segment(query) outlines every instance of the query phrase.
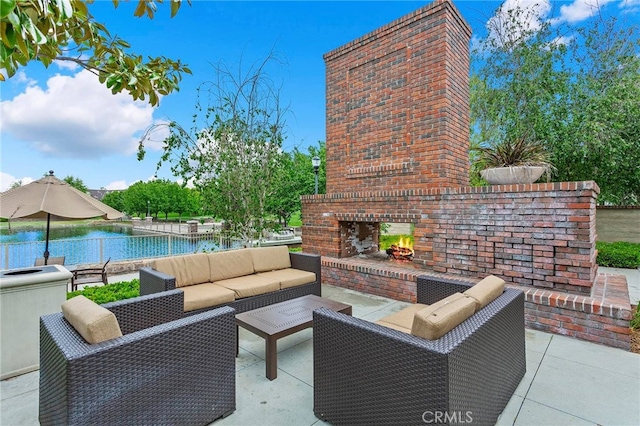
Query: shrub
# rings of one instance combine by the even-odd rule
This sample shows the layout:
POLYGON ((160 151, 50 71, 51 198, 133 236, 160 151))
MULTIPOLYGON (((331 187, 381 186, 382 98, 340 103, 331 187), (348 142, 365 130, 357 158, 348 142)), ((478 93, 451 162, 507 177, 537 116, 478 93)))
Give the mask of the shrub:
POLYGON ((631 328, 636 330, 640 330, 640 304, 636 305, 636 310, 634 316, 630 322, 630 326, 631 328))
POLYGON ((597 260, 596 259, 598 265, 607 267, 630 268, 635 268, 640 267, 640 244, 624 242, 616 242, 612 243, 600 242, 596 242, 596 247, 598 251, 597 260))
POLYGON ((83 289, 67 293, 67 300, 78 295, 83 295, 98 304, 101 304, 136 297, 140 295, 140 284, 139 279, 134 279, 131 281, 127 281, 100 286, 86 287, 83 289))

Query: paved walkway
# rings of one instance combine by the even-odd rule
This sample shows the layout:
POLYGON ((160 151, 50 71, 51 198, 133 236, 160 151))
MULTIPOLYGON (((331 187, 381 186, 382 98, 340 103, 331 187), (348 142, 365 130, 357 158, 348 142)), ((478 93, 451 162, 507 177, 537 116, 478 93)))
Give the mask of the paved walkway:
MULTIPOLYGON (((496 424, 503 425, 640 425, 640 355, 622 350, 532 330, 526 330, 527 373, 496 424)), ((236 361, 237 409, 231 416, 214 422, 214 426, 240 425, 297 426, 327 424, 314 417, 313 407, 312 329, 307 329, 278 341, 278 378, 272 382, 265 378, 264 340, 240 328, 240 354, 236 361)), ((5 426, 21 426, 38 425, 38 371, 0 382, 0 425, 5 426)), ((405 307, 406 303, 331 286, 323 285, 323 296, 353 305, 353 315, 373 321, 405 307)), ((138 275, 110 277, 112 281, 128 280, 138 275)))

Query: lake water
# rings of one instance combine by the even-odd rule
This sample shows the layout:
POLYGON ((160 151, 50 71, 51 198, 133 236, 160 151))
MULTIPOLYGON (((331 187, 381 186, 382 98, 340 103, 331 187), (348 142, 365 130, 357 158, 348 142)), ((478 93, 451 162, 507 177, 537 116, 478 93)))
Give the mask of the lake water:
MULTIPOLYGON (((109 258, 113 261, 157 257, 202 251, 211 251, 223 248, 229 248, 230 244, 223 244, 204 239, 178 235, 165 235, 135 230, 130 226, 122 225, 98 226, 97 227, 81 226, 58 227, 50 229, 49 256, 65 256, 65 266, 73 265, 104 262, 109 258)), ((3 230, 0 236, 0 269, 9 269, 33 266, 35 259, 44 255, 46 229, 20 229, 10 232, 3 230)))

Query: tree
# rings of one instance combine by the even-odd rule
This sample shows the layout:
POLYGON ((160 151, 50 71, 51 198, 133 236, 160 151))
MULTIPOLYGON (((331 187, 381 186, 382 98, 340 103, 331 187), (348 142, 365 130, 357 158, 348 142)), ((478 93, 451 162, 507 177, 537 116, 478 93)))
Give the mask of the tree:
POLYGON ((17 188, 22 186, 23 184, 22 180, 16 180, 11 184, 9 189, 12 189, 17 188))
POLYGON ((319 146, 309 146, 307 155, 296 148, 290 153, 284 153, 279 166, 273 194, 268 200, 267 206, 268 212, 276 216, 281 226, 286 226, 294 213, 301 210, 301 195, 314 194, 315 178, 311 158, 317 155, 321 160, 321 164, 318 175, 319 193, 325 193, 326 181, 325 167, 326 151, 325 142, 319 142, 319 146))
POLYGON ((638 26, 622 26, 619 17, 606 18, 598 14, 591 26, 576 29, 578 36, 570 46, 570 61, 573 74, 566 99, 567 112, 563 137, 552 140, 553 160, 558 170, 557 175, 560 180, 596 180, 601 190, 598 202, 623 205, 628 204, 640 204, 640 41, 638 26))
MULTIPOLYGON (((160 95, 166 95, 177 89, 183 73, 192 73, 186 65, 162 56, 143 60, 142 56, 127 52, 130 44, 117 36, 112 36, 104 25, 95 21, 87 6, 94 1, 70 0, 21 0, 0 0, 0 66, 10 79, 19 68, 37 60, 47 67, 55 60, 73 62, 97 75, 101 83, 105 84, 115 94, 125 90, 136 100, 147 100, 152 106, 158 105, 160 95), (68 54, 75 51, 75 55, 68 54)), ((157 8, 155 0, 139 0, 134 15, 138 17, 146 15, 152 20, 157 8)), ((181 0, 170 0, 172 17, 176 15, 181 4, 181 0)), ((120 0, 111 0, 116 8, 120 0)), ((4 80, 4 75, 0 72, 0 80, 4 80)), ((157 0, 160 4, 165 0, 157 0)))
POLYGON ((121 212, 127 211, 125 207, 125 203, 124 198, 125 190, 115 190, 105 194, 104 198, 102 200, 103 203, 121 212))
POLYGON ((67 183, 71 186, 75 188, 84 193, 88 193, 89 189, 87 187, 81 179, 70 175, 68 175, 62 180, 67 183))
MULTIPOLYGON (((483 40, 474 54, 470 88, 471 122, 471 147, 480 147, 492 140, 515 139, 524 135, 544 143, 554 166, 554 181, 595 180, 601 188, 600 202, 640 204, 640 121, 640 40, 637 26, 621 27, 617 17, 605 18, 599 14, 583 27, 551 27, 551 21, 539 21, 538 25, 530 26, 532 10, 517 9, 499 10, 501 19, 489 20, 489 36, 483 40)), ((479 183, 477 150, 471 150, 472 170, 471 183, 479 183)))
MULTIPOLYGON (((283 140, 284 116, 285 110, 280 106, 279 91, 267 75, 267 67, 271 62, 281 63, 277 55, 272 51, 265 60, 252 65, 245 74, 241 69, 236 74, 222 63, 214 67, 216 80, 200 87, 191 130, 187 130, 175 121, 169 124, 170 135, 164 142, 163 154, 157 168, 166 161, 170 163, 172 172, 186 181, 192 181, 215 216, 224 220, 236 234, 247 243, 264 229, 267 201, 273 194, 283 140), (207 105, 201 104, 203 97, 207 100, 207 105), (199 120, 204 120, 204 125, 199 124, 199 120)), ((139 159, 144 158, 144 146, 140 144, 139 159)))

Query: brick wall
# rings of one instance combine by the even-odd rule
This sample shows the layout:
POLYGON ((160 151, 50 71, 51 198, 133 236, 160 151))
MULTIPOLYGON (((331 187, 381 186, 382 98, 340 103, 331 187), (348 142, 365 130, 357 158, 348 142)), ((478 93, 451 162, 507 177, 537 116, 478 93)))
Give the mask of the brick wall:
POLYGON ((414 265, 425 270, 449 274, 476 277, 494 274, 520 285, 589 295, 597 272, 595 242, 595 203, 599 188, 594 182, 565 182, 540 184, 475 187, 438 188, 415 190, 364 192, 303 196, 303 251, 336 258, 344 257, 340 228, 346 222, 378 223, 383 222, 408 222, 414 224, 414 265))
MULTIPOLYGON (((508 286, 522 290, 525 296, 525 324, 529 328, 576 338, 627 350, 630 350, 630 336, 629 321, 632 317, 632 311, 628 301, 628 293, 624 277, 613 275, 599 274, 596 283, 596 287, 593 295, 578 295, 517 285, 511 282, 508 277, 504 277, 508 286), (609 289, 623 290, 618 294, 609 295, 609 289)), ((357 258, 336 259, 324 257, 322 261, 322 273, 323 283, 412 303, 416 303, 416 280, 419 275, 425 274, 436 277, 452 278, 473 284, 479 279, 410 269, 406 264, 400 266, 389 263, 379 263, 357 258)))
POLYGON ((353 191, 355 187, 370 190, 416 188, 466 185, 468 181, 469 115, 468 83, 469 61, 468 46, 472 30, 449 1, 439 0, 324 55, 326 67, 327 161, 327 192, 336 193, 353 191))

